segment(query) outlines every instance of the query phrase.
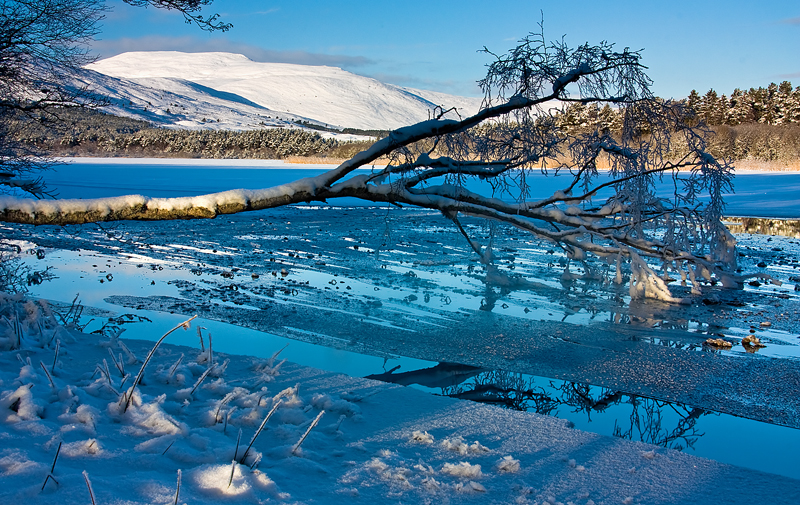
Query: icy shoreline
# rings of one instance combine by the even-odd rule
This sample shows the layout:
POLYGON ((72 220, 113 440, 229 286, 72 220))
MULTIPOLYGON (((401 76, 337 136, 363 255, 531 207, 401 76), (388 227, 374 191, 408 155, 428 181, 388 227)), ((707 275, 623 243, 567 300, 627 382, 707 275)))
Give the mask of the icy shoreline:
MULTIPOLYGON (((397 501, 479 503, 750 503, 767 499, 772 503, 795 503, 800 497, 800 481, 714 462, 671 450, 578 431, 558 419, 430 395, 415 390, 268 359, 205 352, 164 343, 153 356, 128 412, 120 412, 117 393, 122 374, 108 356, 116 353, 126 373, 135 374, 152 343, 76 333, 44 321, 40 337, 26 332, 22 350, 0 352, 0 407, 2 411, 0 463, 0 497, 17 502, 34 500, 38 503, 83 504, 90 500, 82 472, 86 471, 98 503, 173 503, 178 469, 183 474, 179 503, 266 503, 274 500, 290 503, 393 503, 397 501), (280 401, 280 405, 244 459, 241 455, 267 413, 280 401), (323 418, 295 452, 296 444, 324 409, 323 418), (57 339, 62 340, 57 361, 48 379, 57 339), (61 449, 49 482, 45 482, 60 442, 61 449), (190 392, 210 367, 211 360, 218 365, 190 392), (52 338, 42 347, 31 343, 38 338, 52 338), (238 451, 236 442, 240 428, 242 433, 238 451), (232 463, 235 454, 243 463, 232 463)), ((23 328, 32 328, 36 310, 6 301, 3 314, 25 317, 23 328)))

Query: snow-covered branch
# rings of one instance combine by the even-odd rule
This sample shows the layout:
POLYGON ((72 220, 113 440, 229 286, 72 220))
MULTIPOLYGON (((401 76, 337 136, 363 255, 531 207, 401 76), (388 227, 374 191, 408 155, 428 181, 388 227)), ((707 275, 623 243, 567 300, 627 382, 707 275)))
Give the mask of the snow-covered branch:
MULTIPOLYGON (((237 190, 190 198, 159 199, 135 196, 95 200, 32 201, 9 198, 0 199, 0 219, 20 223, 57 225, 131 219, 140 220, 212 218, 219 215, 346 197, 439 210, 459 227, 458 214, 475 216, 512 226, 562 246, 571 260, 585 262, 590 254, 630 263, 631 295, 669 298, 665 283, 647 278, 657 275, 645 260, 659 262, 665 276, 670 269, 691 280, 695 289, 701 280, 729 283, 735 268, 734 240, 720 222, 724 208, 721 196, 730 185, 730 167, 706 154, 704 137, 685 124, 673 105, 653 98, 637 52, 615 52, 610 44, 569 49, 563 42, 547 45, 541 37, 528 37, 506 56, 497 56, 482 84, 487 98, 478 114, 462 119, 446 119, 441 115, 394 131, 338 167, 322 175, 263 190, 237 190), (558 114, 574 100, 615 105, 622 124, 620 134, 601 129, 576 133, 559 125, 558 114), (540 174, 568 179, 562 189, 545 198, 533 198, 532 176, 540 174), (674 183, 672 195, 657 194, 655 184, 662 177, 670 177, 674 183), (354 170, 368 166, 380 158, 391 160, 386 168, 374 168, 368 175, 353 175, 354 170), (684 155, 671 156, 672 137, 682 137, 684 155), (710 204, 700 205, 699 197, 710 194, 710 204)), ((470 238, 470 244, 479 255, 481 250, 470 238)))

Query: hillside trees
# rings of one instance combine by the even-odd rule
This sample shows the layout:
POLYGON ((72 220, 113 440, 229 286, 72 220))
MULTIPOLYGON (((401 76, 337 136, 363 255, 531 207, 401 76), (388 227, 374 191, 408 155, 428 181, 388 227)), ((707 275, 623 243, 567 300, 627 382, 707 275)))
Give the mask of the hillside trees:
MULTIPOLYGON (((72 107, 93 107, 102 103, 103 99, 84 87, 74 84, 73 75, 81 67, 94 59, 87 46, 100 29, 100 23, 107 8, 103 0, 1 0, 0 5, 0 189, 18 188, 38 198, 48 195, 46 187, 38 173, 50 165, 46 153, 16 139, 21 116, 52 124, 59 124, 59 112, 72 107)), ((227 30, 231 25, 220 22, 216 15, 205 17, 199 11, 212 0, 123 0, 131 5, 169 9, 181 12, 186 20, 206 30, 227 30)))
POLYGON ((631 296, 675 300, 665 280, 669 275, 685 279, 696 293, 705 282, 735 285, 735 241, 720 221, 723 209, 722 194, 730 189, 730 167, 707 153, 704 134, 686 124, 683 106, 654 98, 638 51, 618 50, 606 43, 571 48, 562 41, 550 43, 534 33, 505 55, 492 54, 486 77, 480 83, 486 97, 479 113, 462 119, 449 110, 439 110, 432 119, 396 130, 338 167, 322 175, 263 190, 238 190, 190 198, 158 199, 135 196, 97 200, 41 201, 6 198, 0 202, 0 220, 38 225, 99 222, 131 219, 144 220, 211 218, 220 215, 344 197, 438 210, 458 228, 486 267, 488 283, 522 283, 494 269, 491 243, 481 244, 461 225, 460 216, 474 216, 523 230, 562 247, 570 261, 583 264, 587 277, 621 283, 629 279, 631 296), (607 128, 565 129, 558 122, 565 108, 575 103, 602 110, 609 105, 618 109, 621 129, 614 135, 607 128), (543 199, 531 199, 530 175, 541 172, 563 181, 562 189, 543 199), (655 183, 662 178, 673 182, 668 194, 657 194, 655 183), (685 148, 681 158, 668 158, 672 144, 679 140, 685 148), (388 166, 372 166, 376 159, 389 159, 388 166), (606 175, 597 170, 601 163, 612 167, 606 175), (699 200, 706 192, 711 197, 706 204, 699 200), (598 268, 597 259, 609 266, 598 268))
POLYGON ((687 110, 708 125, 724 125, 733 126, 749 123, 759 123, 769 125, 783 125, 795 123, 800 123, 800 86, 794 88, 789 81, 784 81, 779 84, 772 83, 766 87, 752 88, 748 90, 735 89, 729 98, 724 95, 719 96, 715 90, 710 90, 702 97, 693 89, 687 100, 687 110))

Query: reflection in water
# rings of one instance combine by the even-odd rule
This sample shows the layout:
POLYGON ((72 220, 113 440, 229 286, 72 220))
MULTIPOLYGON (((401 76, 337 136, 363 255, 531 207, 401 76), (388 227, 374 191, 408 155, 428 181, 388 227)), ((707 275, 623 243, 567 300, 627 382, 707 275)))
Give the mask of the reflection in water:
POLYGON ((787 237, 800 238, 800 220, 760 218, 742 218, 730 217, 725 219, 726 225, 732 233, 744 233, 785 236, 787 237))
POLYGON ((373 375, 368 378, 406 385, 415 384, 439 391, 444 396, 498 405, 515 410, 533 412, 568 419, 582 428, 614 436, 679 450, 692 448, 704 434, 699 431, 697 424, 702 417, 717 413, 676 403, 632 395, 606 388, 580 383, 550 379, 500 370, 487 370, 446 363, 441 363, 434 367, 402 373, 386 373, 373 375), (585 426, 593 421, 593 415, 600 425, 606 425, 609 429, 604 433, 595 426, 585 426))
POLYGON ((613 417, 614 425, 611 435, 679 450, 693 446, 702 433, 696 430, 697 419, 709 412, 679 404, 626 394, 621 392, 588 384, 539 378, 518 373, 495 370, 480 374, 469 381, 442 391, 444 395, 503 405, 509 408, 572 419, 578 414, 585 417, 586 422, 592 422, 592 416, 602 414, 613 417), (629 410, 627 420, 623 414, 629 410), (535 384, 538 379, 543 385, 535 384), (668 409, 671 415, 665 415, 668 409))

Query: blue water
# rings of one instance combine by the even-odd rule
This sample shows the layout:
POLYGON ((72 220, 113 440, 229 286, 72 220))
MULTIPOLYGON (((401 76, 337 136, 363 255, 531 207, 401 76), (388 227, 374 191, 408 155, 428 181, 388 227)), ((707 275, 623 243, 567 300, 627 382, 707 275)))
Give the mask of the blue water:
MULTIPOLYGON (((59 198, 95 198, 139 194, 152 197, 192 196, 234 189, 260 189, 287 183, 303 177, 312 177, 323 173, 331 168, 308 165, 286 165, 281 162, 266 162, 261 166, 235 165, 228 161, 216 165, 206 164, 190 165, 177 163, 151 164, 68 163, 44 175, 49 187, 55 191, 59 198)), ((725 214, 731 216, 787 218, 800 218, 800 173, 743 173, 734 177, 734 193, 724 195, 727 205, 725 214)), ((565 178, 535 174, 528 176, 526 182, 531 189, 530 199, 544 198, 565 187, 565 178)), ((339 206, 370 205, 374 203, 349 198, 330 202, 339 206)), ((660 183, 659 193, 667 197, 672 191, 671 179, 660 183)), ((478 189, 480 182, 469 182, 467 188, 478 189)))

